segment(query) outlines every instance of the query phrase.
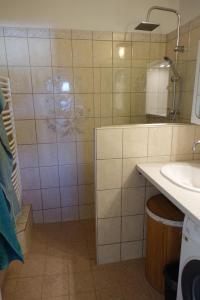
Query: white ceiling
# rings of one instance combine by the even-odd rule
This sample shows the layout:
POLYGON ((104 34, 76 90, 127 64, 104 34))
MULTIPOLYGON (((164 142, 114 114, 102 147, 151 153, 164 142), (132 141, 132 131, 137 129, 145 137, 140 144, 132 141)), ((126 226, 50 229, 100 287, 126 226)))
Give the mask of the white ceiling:
MULTIPOLYGON (((180 1, 180 8, 185 20, 188 19, 199 11, 195 8, 200 5, 200 0, 117 0, 13 0, 0 0, 0 25, 17 26, 34 26, 38 27, 43 26, 48 26, 60 28, 65 28, 114 31, 125 31, 128 25, 131 24, 130 29, 133 29, 140 22, 145 19, 148 8, 153 5, 160 5, 178 9, 180 1), (195 7, 191 4, 195 2, 195 7), (188 11, 190 12, 190 16, 188 16, 188 11)), ((176 16, 170 13, 154 11, 150 19, 155 22, 159 22, 161 25, 155 32, 160 32, 164 33, 169 32, 176 27, 176 16)))

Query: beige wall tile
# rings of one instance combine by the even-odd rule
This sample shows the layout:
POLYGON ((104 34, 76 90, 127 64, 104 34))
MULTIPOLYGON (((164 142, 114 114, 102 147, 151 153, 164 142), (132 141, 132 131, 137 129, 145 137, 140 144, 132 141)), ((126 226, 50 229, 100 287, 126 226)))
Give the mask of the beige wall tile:
POLYGON ((71 186, 69 187, 62 187, 60 188, 61 198, 61 207, 69 206, 78 205, 78 193, 77 186, 71 186))
POLYGON ((3 65, 7 65, 6 52, 4 38, 2 37, 0 37, 0 65, 5 66, 3 65))
POLYGON ((27 67, 9 67, 9 75, 11 82, 11 88, 13 93, 32 93, 32 87, 31 82, 30 69, 27 67))
POLYGON ((141 116, 145 115, 146 99, 146 94, 143 92, 138 93, 136 92, 131 94, 131 116, 141 116))
POLYGON ((94 182, 94 175, 93 164, 91 163, 87 163, 89 164, 78 164, 78 182, 79 186, 81 184, 90 184, 94 182))
POLYGON ((53 91, 53 87, 52 72, 51 68, 47 67, 33 67, 35 68, 31 68, 32 80, 33 88, 33 92, 36 93, 52 93, 53 91))
POLYGON ((94 115, 94 95, 92 94, 76 94, 75 97, 75 110, 80 116, 89 117, 93 117, 94 115))
POLYGON ((59 188, 46 188, 48 189, 43 189, 41 190, 42 194, 42 197, 43 209, 56 208, 60 207, 60 193, 59 188))
POLYGON ((6 66, 0 66, 0 72, 1 76, 9 77, 8 76, 8 67, 6 66))
POLYGON ((136 259, 142 257, 142 253, 143 245, 142 241, 137 241, 133 242, 126 242, 121 244, 121 259, 124 260, 136 259))
POLYGON ((49 39, 33 38, 29 38, 28 41, 29 45, 30 61, 31 66, 50 66, 51 64, 51 52, 50 41, 49 39))
POLYGON ((132 92, 145 92, 146 90, 146 67, 135 67, 132 71, 132 92))
POLYGON ((46 188, 57 187, 59 186, 59 182, 58 167, 56 166, 49 166, 47 167, 40 167, 40 171, 41 185, 42 188, 46 188))
POLYGON ((128 216, 122 217, 122 242, 129 241, 139 240, 143 239, 143 222, 144 216, 142 215, 139 215, 135 216, 128 216))
POLYGON ((169 162, 170 160, 170 156, 150 156, 147 158, 148 162, 152 162, 150 163, 155 162, 169 162))
POLYGON ((72 52, 71 41, 63 39, 51 39, 51 48, 52 62, 52 66, 55 67, 71 67, 72 65, 72 52))
POLYGON ((112 67, 112 42, 108 41, 93 41, 93 63, 94 67, 112 67))
POLYGON ((68 164, 75 163, 76 161, 76 144, 74 142, 68 143, 58 143, 58 157, 59 163, 60 165, 64 164, 68 164))
POLYGON ((114 245, 110 245, 98 246, 97 250, 98 264, 103 264, 115 262, 120 260, 120 244, 112 244, 114 245))
POLYGON ((140 163, 145 163, 147 160, 146 156, 142 158, 133 158, 123 159, 123 187, 140 187, 145 186, 145 180, 143 176, 138 173, 136 166, 140 163))
POLYGON ((96 176, 97 176, 96 182, 97 186, 97 190, 109 189, 116 188, 121 188, 122 170, 122 160, 120 159, 110 159, 106 160, 97 160, 97 172, 96 176), (112 175, 115 174, 115 176, 112 175))
POLYGON ((35 210, 37 211, 33 211, 33 222, 36 223, 43 223, 44 222, 43 219, 43 211, 41 210, 35 210))
POLYGON ((150 46, 149 42, 141 42, 137 41, 139 42, 134 42, 132 45, 132 56, 133 60, 137 60, 140 59, 144 60, 148 60, 150 55, 149 54, 150 46))
MULTIPOLYGON (((27 39, 25 38, 17 38, 11 37, 13 38, 6 37, 8 38, 5 38, 6 51, 7 55, 8 65, 13 66, 29 66, 29 53, 27 39)), ((3 45, 2 43, 1 48, 3 51, 3 45)))
POLYGON ((53 119, 50 119, 46 120, 36 120, 36 124, 37 140, 38 143, 52 143, 56 142, 56 132, 55 125, 56 127, 55 120, 53 119))
POLYGON ((95 68, 93 69, 94 75, 94 92, 97 93, 101 92, 102 93, 112 92, 112 73, 112 68, 95 68))
POLYGON ((40 189, 40 182, 39 169, 37 168, 24 168, 26 169, 21 169, 22 187, 23 190, 38 189, 40 189))
POLYGON ((41 166, 50 166, 57 165, 58 163, 57 145, 56 144, 52 144, 46 143, 48 144, 38 144, 38 148, 39 164, 41 166))
POLYGON ((92 142, 77 142, 77 162, 80 163, 89 163, 93 161, 94 161, 94 143, 92 142))
POLYGON ((22 168, 31 167, 37 167, 38 165, 38 161, 37 146, 35 145, 18 145, 18 151, 20 167, 22 168))
POLYGON ((108 129, 104 130, 97 130, 96 137, 96 147, 97 147, 96 151, 97 159, 122 158, 122 129, 108 129))
POLYGON ((155 128, 149 128, 148 147, 148 156, 153 156, 166 155, 166 156, 171 154, 172 136, 172 127, 159 127, 155 128))
POLYGON ((42 208, 41 191, 42 190, 26 190, 22 192, 22 200, 24 204, 31 204, 32 206, 33 211, 36 210, 41 210, 42 208))
POLYGON ((84 220, 94 218, 94 205, 92 204, 89 204, 85 205, 79 205, 79 215, 81 220, 84 220))
POLYGON ((123 42, 113 42, 113 66, 116 67, 131 67, 131 60, 132 56, 131 49, 131 42, 127 42, 121 41, 123 42))
POLYGON ((173 127, 173 131, 172 148, 172 155, 175 154, 188 154, 192 153, 192 145, 194 141, 195 131, 195 127, 193 126, 188 125, 184 126, 178 126, 173 127))
POLYGON ((84 39, 82 40, 87 39, 85 40, 89 39, 92 39, 92 31, 86 30, 72 30, 72 39, 82 39, 80 40, 84 39))
POLYGON ((37 38, 49 38, 50 36, 50 32, 49 28, 28 28, 28 37, 37 38))
POLYGON ((122 192, 122 215, 125 216, 131 215, 142 214, 144 213, 145 192, 145 188, 143 187, 141 188, 133 188, 123 189, 122 192))
POLYGON ((65 207, 61 208, 61 216, 63 223, 64 221, 77 220, 79 217, 78 210, 78 206, 73 206, 69 207, 65 207))
POLYGON ((113 95, 110 93, 101 93, 100 96, 100 116, 103 117, 112 117, 113 109, 113 95))
POLYGON ((57 208, 53 209, 43 210, 44 219, 44 223, 53 223, 60 222, 61 220, 61 210, 60 208, 57 208))
POLYGON ((93 184, 90 184, 86 185, 79 185, 78 188, 79 204, 82 205, 94 203, 94 186, 93 184))
POLYGON ((54 94, 55 104, 56 119, 57 118, 69 118, 73 116, 74 112, 74 95, 72 94, 54 94))
POLYGON ((53 81, 54 93, 64 93, 64 94, 68 93, 72 93, 74 89, 73 80, 73 72, 72 68, 68 68, 58 67, 57 68, 53 68, 53 81))
POLYGON ((123 134, 123 156, 126 157, 138 157, 147 156, 148 133, 148 128, 133 128, 131 129, 124 129, 123 134))
POLYGON ((22 120, 29 119, 34 119, 34 113, 33 100, 33 96, 30 94, 12 94, 13 107, 15 119, 24 119, 22 120))
POLYGON ((119 125, 130 124, 131 122, 131 118, 129 117, 113 117, 113 125, 119 125))
POLYGON ((120 236, 121 218, 119 217, 115 217, 117 218, 99 219, 98 221, 98 225, 97 223, 98 228, 96 229, 98 230, 97 237, 97 241, 98 245, 109 244, 107 243, 113 244, 111 243, 116 243, 120 242, 120 236))
POLYGON ((75 123, 74 125, 73 119, 56 119, 56 125, 57 141, 60 142, 69 142, 76 141, 77 129, 78 127, 75 123))
POLYGON ((92 93, 93 91, 93 73, 92 68, 78 68, 74 69, 74 88, 76 93, 92 93))
POLYGON ((35 118, 38 119, 42 119, 51 118, 55 117, 55 111, 54 98, 52 94, 34 94, 34 100, 35 118))
POLYGON ((79 119, 76 125, 76 140, 79 141, 92 141, 94 138, 94 119, 92 118, 79 118, 79 119))
POLYGON ((17 139, 17 143, 20 144, 35 144, 36 142, 36 136, 35 125, 35 121, 33 120, 23 120, 19 121, 16 120, 15 122, 17 139))
POLYGON ((65 165, 59 166, 59 169, 60 185, 62 187, 76 185, 77 185, 77 172, 76 165, 74 164, 67 164, 69 165, 65 165))
POLYGON ((130 100, 131 94, 129 93, 115 93, 113 96, 113 115, 115 116, 119 116, 123 117, 124 116, 130 116, 130 104, 131 106, 130 100))
POLYGON ((110 190, 106 190, 98 191, 97 190, 96 195, 97 214, 97 218, 103 218, 116 217, 121 216, 121 189, 114 189, 110 190))
POLYGON ((132 41, 137 42, 142 42, 140 41, 146 42, 150 41, 151 35, 150 33, 143 33, 135 32, 133 33, 132 34, 132 41))
POLYGON ((192 153, 190 154, 185 154, 171 155, 170 160, 173 161, 180 161, 193 160, 193 155, 192 153))
POLYGON ((65 29, 61 29, 51 28, 50 31, 50 36, 51 38, 62 39, 71 39, 71 30, 65 29))
POLYGON ((112 32, 108 31, 93 31, 93 40, 105 40, 103 41, 108 40, 112 40, 112 32))
POLYGON ((150 60, 156 60, 163 59, 164 55, 165 57, 166 51, 166 44, 164 43, 158 43, 154 42, 150 44, 150 60))
POLYGON ((132 35, 131 32, 113 32, 113 41, 131 41, 132 37, 130 36, 132 35))
POLYGON ((112 117, 101 117, 100 122, 100 126, 109 126, 113 124, 113 122, 112 117))
POLYGON ((131 69, 129 68, 114 68, 113 71, 113 88, 114 92, 130 92, 131 90, 131 69))
POLYGON ((72 41, 73 57, 73 66, 76 67, 92 67, 92 41, 90 40, 74 40, 72 41))

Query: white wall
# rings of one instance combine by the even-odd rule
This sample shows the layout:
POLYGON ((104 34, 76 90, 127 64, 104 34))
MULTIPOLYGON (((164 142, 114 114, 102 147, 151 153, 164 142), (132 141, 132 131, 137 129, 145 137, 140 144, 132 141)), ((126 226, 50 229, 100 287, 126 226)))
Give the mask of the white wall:
MULTIPOLYGON (((159 5, 177 8, 179 0, 13 0, 0 0, 0 25, 16 26, 48 26, 64 28, 99 30, 124 31, 126 30, 127 24, 131 23, 135 25, 146 17, 146 13, 148 8, 153 5, 159 5)), ((152 19, 156 21, 160 21, 162 25, 158 30, 158 32, 168 32, 175 28, 176 17, 168 13, 161 13, 160 20, 159 19, 160 12, 157 11, 152 14, 152 19)))
POLYGON ((191 20, 197 16, 200 15, 200 0, 179 0, 179 4, 180 8, 179 9, 181 14, 182 20, 182 24, 183 24, 191 20))

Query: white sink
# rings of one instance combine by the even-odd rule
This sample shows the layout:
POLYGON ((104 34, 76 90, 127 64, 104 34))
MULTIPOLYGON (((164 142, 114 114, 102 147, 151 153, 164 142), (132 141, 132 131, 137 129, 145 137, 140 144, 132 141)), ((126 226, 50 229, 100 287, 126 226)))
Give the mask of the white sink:
POLYGON ((162 167, 160 171, 162 175, 175 184, 189 190, 195 191, 200 193, 200 163, 199 161, 197 162, 178 162, 166 164, 166 165, 162 167))

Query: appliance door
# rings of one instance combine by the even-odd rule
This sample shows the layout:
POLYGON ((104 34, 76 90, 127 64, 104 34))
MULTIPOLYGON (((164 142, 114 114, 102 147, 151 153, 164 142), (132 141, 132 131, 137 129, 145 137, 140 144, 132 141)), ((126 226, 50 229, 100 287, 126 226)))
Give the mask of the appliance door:
MULTIPOLYGON (((184 267, 182 273, 181 280, 181 284, 182 294, 183 300, 200 300, 200 260, 194 259, 192 260, 190 260, 184 267)), ((199 248, 199 253, 200 251, 200 246, 199 248)))

